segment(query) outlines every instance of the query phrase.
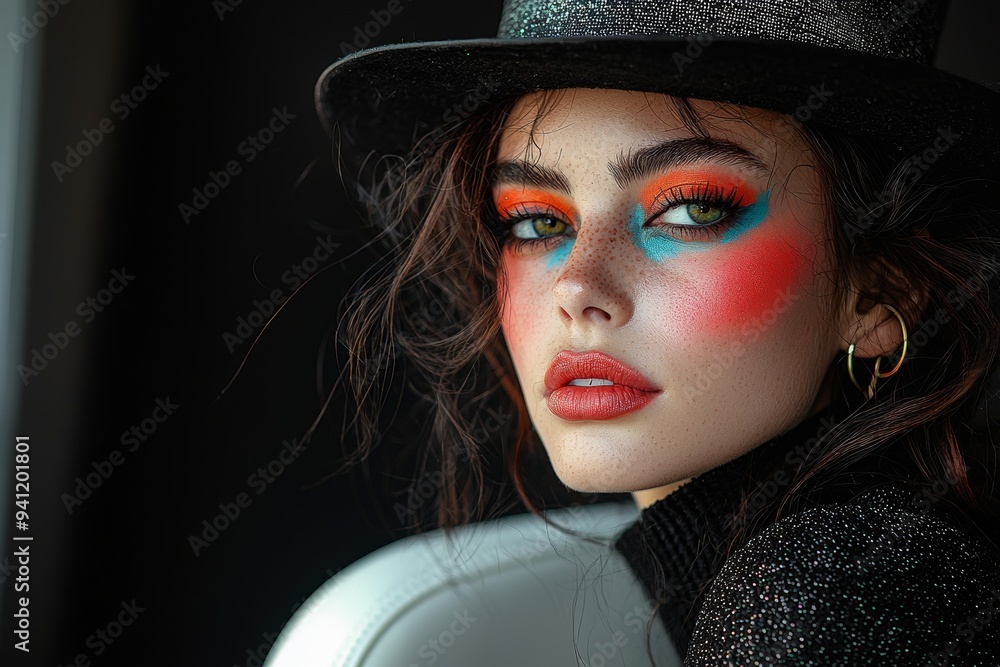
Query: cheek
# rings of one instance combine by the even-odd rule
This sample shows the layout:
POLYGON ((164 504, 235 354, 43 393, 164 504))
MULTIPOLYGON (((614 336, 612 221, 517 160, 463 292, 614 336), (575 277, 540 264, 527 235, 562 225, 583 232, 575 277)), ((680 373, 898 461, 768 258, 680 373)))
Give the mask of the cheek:
POLYGON ((792 303, 803 295, 807 282, 811 283, 812 274, 809 270, 815 255, 815 245, 805 238, 770 231, 748 234, 739 245, 730 252, 712 258, 711 263, 701 269, 703 277, 700 283, 697 314, 691 321, 703 334, 714 336, 730 336, 750 323, 772 321, 792 303))
POLYGON ((509 349, 516 360, 521 349, 529 342, 540 310, 540 296, 531 289, 539 279, 524 262, 512 259, 506 253, 501 261, 506 275, 506 283, 502 278, 497 282, 501 308, 501 327, 509 349))

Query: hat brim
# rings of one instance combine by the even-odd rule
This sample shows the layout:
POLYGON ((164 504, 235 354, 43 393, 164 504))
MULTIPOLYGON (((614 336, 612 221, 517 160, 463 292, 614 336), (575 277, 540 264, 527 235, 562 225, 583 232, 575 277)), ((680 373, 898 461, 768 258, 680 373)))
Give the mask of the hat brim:
POLYGON ((849 50, 790 42, 741 37, 704 38, 633 35, 626 36, 511 39, 480 39, 387 45, 356 52, 333 63, 319 78, 315 90, 317 109, 326 131, 339 139, 341 157, 350 168, 357 169, 371 155, 406 154, 418 135, 470 114, 486 101, 538 90, 562 88, 608 88, 653 92, 764 108, 840 129, 864 141, 933 165, 935 174, 971 174, 997 180, 1000 161, 1000 94, 977 83, 933 67, 849 50))

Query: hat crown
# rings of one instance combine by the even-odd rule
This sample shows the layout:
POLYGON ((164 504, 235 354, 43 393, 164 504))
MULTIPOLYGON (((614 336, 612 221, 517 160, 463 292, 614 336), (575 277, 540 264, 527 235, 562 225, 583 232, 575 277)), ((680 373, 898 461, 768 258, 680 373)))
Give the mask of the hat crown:
POLYGON ((796 42, 856 51, 928 65, 933 62, 949 0, 903 0, 899 3, 879 0, 506 0, 497 34, 499 38, 522 38, 643 35, 680 36, 706 34, 729 37, 748 37, 796 42))

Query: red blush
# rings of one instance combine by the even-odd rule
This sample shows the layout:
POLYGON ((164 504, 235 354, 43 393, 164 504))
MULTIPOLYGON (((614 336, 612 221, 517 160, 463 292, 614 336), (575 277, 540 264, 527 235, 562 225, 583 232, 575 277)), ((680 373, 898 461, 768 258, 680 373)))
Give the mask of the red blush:
POLYGON ((815 255, 815 247, 804 239, 798 243, 771 230, 780 225, 775 225, 764 230, 756 230, 745 237, 737 247, 721 256, 719 261, 709 268, 708 284, 703 299, 702 321, 708 334, 731 335, 735 332, 746 332, 754 328, 762 331, 773 324, 803 295, 802 282, 815 255))

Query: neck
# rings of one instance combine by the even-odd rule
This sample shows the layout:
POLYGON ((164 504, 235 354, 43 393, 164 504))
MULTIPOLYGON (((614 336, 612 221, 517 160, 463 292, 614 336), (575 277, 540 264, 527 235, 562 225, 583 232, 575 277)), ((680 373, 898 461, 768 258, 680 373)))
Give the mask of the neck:
POLYGON ((633 493, 638 505, 644 503, 639 520, 619 536, 616 545, 629 561, 633 571, 644 584, 653 601, 665 596, 659 613, 681 654, 685 651, 704 592, 716 575, 726 551, 733 527, 732 521, 743 500, 776 471, 794 472, 798 449, 806 447, 845 415, 844 409, 831 405, 813 413, 794 427, 748 451, 738 458, 689 479, 666 486, 633 493))
MULTIPOLYGON (((680 481, 657 487, 636 491, 631 494, 637 507, 640 512, 659 500, 667 497, 693 478, 688 478, 680 481)), ((833 378, 832 368, 824 380, 822 387, 808 413, 804 419, 809 419, 826 410, 831 405, 831 385, 833 378)))
POLYGON ((640 512, 651 505, 655 502, 666 497, 675 491, 693 478, 687 478, 687 479, 671 484, 666 485, 653 488, 636 491, 631 494, 640 512))

